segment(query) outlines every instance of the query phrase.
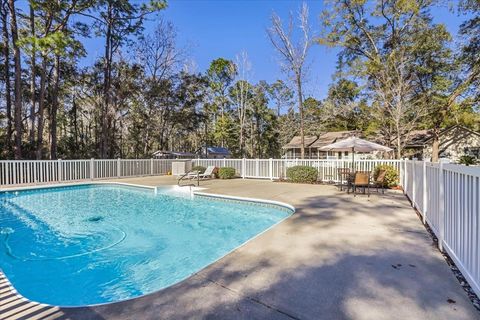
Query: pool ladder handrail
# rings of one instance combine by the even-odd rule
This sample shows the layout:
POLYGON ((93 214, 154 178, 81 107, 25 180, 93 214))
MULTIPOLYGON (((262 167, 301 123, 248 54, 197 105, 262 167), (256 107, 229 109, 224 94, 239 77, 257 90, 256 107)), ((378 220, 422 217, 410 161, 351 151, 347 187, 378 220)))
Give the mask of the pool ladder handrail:
POLYGON ((199 180, 200 182, 199 173, 200 172, 193 170, 187 172, 181 176, 180 177, 177 181, 178 186, 195 186, 195 184, 182 185, 180 184, 181 180, 182 180, 191 173, 194 172, 198 173, 197 174, 196 176, 197 180, 197 186, 199 186, 199 180))

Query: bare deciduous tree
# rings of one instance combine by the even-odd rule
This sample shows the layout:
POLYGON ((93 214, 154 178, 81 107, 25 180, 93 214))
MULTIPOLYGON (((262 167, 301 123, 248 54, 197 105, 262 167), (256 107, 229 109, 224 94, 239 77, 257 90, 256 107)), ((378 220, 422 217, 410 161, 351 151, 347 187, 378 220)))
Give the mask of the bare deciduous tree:
POLYGON ((8 28, 9 5, 7 0, 2 0, 1 3, 0 12, 2 24, 2 32, 3 60, 4 58, 3 67, 3 80, 5 83, 5 101, 7 124, 5 141, 5 145, 7 150, 7 154, 10 155, 12 150, 11 142, 11 138, 13 134, 12 122, 13 122, 12 114, 11 109, 12 105, 11 96, 10 64, 10 38, 8 28))
POLYGON ((185 50, 176 46, 176 37, 177 35, 173 24, 160 18, 154 31, 153 34, 144 36, 140 39, 136 52, 138 60, 144 67, 148 75, 154 80, 160 79, 161 80, 170 77, 177 69, 184 60, 185 56, 185 50))
POLYGON ((383 119, 378 119, 390 125, 383 128, 385 129, 390 128, 390 132, 385 132, 385 136, 392 138, 396 141, 391 141, 395 146, 397 158, 401 158, 404 147, 411 133, 421 118, 428 113, 423 104, 417 103, 415 94, 413 77, 416 76, 408 70, 411 62, 409 62, 402 50, 390 54, 383 68, 379 69, 372 79, 373 90, 376 94, 376 103, 374 105, 378 107, 377 115, 383 119))
POLYGON ((237 67, 237 81, 234 87, 233 94, 234 95, 233 100, 236 110, 239 123, 239 141, 240 153, 242 157, 244 156, 245 134, 245 127, 247 119, 247 112, 249 108, 250 104, 249 98, 251 87, 249 80, 251 69, 251 64, 248 58, 248 53, 244 51, 237 55, 235 59, 235 63, 237 67))
POLYGON ((15 141, 15 146, 14 151, 15 159, 21 159, 22 155, 22 132, 23 128, 22 121, 22 112, 23 104, 22 100, 21 73, 21 54, 18 42, 18 37, 17 14, 15 7, 15 1, 9 0, 10 18, 10 25, 12 41, 14 64, 14 113, 15 141))
POLYGON ((176 42, 176 32, 173 23, 160 19, 153 33, 142 37, 141 38, 136 49, 136 57, 138 62, 145 70, 147 77, 146 85, 144 89, 146 94, 145 105, 147 114, 145 124, 143 139, 143 153, 146 154, 151 145, 155 130, 152 123, 152 118, 158 118, 160 122, 160 141, 165 141, 167 133, 167 124, 164 120, 171 111, 171 105, 162 98, 162 90, 168 85, 168 81, 177 73, 185 59, 186 54, 184 48, 178 48, 176 42))
POLYGON ((300 118, 301 155, 304 159, 305 148, 304 137, 304 123, 303 94, 302 87, 306 71, 305 64, 308 52, 313 42, 313 38, 309 23, 309 12, 307 4, 303 3, 298 15, 299 25, 301 36, 296 39, 294 31, 294 17, 291 13, 288 24, 285 28, 281 19, 276 13, 273 13, 271 19, 272 26, 266 31, 272 44, 281 57, 282 61, 282 68, 291 74, 296 85, 296 90, 298 101, 298 107, 300 118))

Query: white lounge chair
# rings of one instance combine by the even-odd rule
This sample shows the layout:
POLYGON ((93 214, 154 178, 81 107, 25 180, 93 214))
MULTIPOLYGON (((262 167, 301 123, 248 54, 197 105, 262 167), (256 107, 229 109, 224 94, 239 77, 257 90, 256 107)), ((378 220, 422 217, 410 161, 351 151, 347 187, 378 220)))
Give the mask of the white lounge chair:
POLYGON ((204 173, 195 172, 191 172, 188 174, 186 178, 195 179, 198 177, 200 179, 207 179, 211 178, 215 169, 215 166, 208 166, 205 171, 204 173))

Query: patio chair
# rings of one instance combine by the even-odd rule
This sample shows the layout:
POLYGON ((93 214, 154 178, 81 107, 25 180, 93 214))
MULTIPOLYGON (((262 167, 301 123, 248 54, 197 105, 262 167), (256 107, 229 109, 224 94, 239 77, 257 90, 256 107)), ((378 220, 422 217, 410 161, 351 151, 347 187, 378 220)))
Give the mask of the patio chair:
POLYGON ((207 179, 211 178, 214 172, 215 168, 215 166, 208 166, 204 172, 202 173, 197 172, 199 171, 190 172, 187 176, 187 178, 193 179, 197 178, 202 179, 207 179))
POLYGON ((370 194, 370 172, 366 171, 357 171, 355 174, 352 184, 352 185, 354 196, 356 196, 357 192, 357 188, 363 188, 363 193, 365 194, 368 189, 368 198, 370 194))
POLYGON ((382 191, 382 194, 384 194, 385 187, 386 171, 387 170, 379 170, 379 171, 378 175, 373 184, 373 187, 375 187, 378 194, 378 191, 380 187, 382 191))
POLYGON ((350 168, 338 168, 337 170, 339 181, 339 185, 338 185, 341 192, 343 190, 343 186, 346 186, 348 192, 349 184, 349 177, 351 173, 350 168), (344 183, 345 181, 345 185, 344 183))

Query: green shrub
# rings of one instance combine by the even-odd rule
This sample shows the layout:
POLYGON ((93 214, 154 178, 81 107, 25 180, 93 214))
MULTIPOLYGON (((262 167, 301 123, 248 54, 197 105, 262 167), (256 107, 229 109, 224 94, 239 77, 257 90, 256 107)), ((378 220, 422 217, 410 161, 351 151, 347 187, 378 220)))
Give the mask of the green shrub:
POLYGON ((459 164, 462 164, 467 166, 471 165, 475 165, 477 162, 477 161, 474 156, 468 155, 464 155, 459 158, 459 164))
POLYGON ((380 172, 380 170, 385 170, 386 172, 384 182, 384 187, 394 187, 398 185, 399 178, 399 174, 396 168, 390 165, 380 165, 375 168, 373 176, 375 182, 380 172))
POLYGON ((287 168, 286 174, 289 181, 297 183, 313 183, 317 181, 318 173, 317 169, 312 167, 306 166, 292 166, 294 167, 287 168))
POLYGON ((192 169, 192 171, 198 171, 200 174, 205 172, 206 168, 207 167, 196 165, 198 166, 193 166, 192 169))
POLYGON ((222 167, 218 169, 218 177, 221 179, 231 179, 235 177, 236 173, 236 172, 235 168, 229 167, 222 167))

